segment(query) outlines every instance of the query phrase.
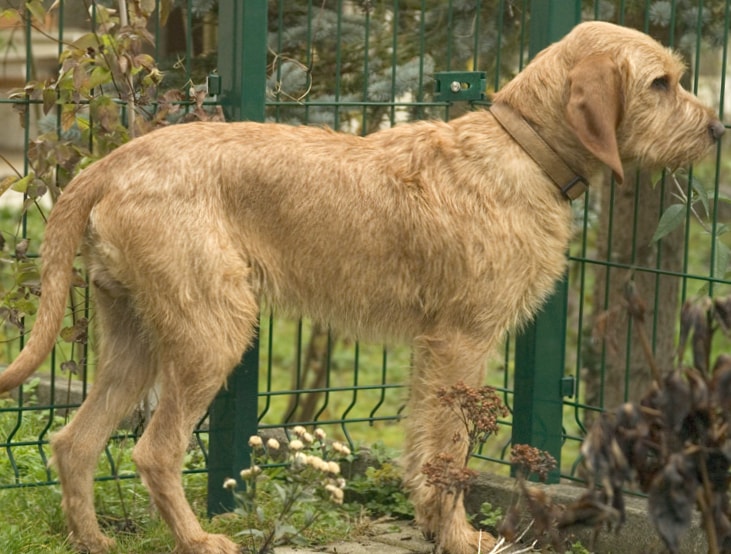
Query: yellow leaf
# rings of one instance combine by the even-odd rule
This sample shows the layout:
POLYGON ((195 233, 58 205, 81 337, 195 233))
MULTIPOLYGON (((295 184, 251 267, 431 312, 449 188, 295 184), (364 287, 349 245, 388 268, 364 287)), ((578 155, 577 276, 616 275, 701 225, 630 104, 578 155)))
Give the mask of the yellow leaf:
POLYGON ((42 0, 30 0, 25 3, 27 9, 35 20, 41 24, 45 22, 46 12, 43 6, 42 0))
POLYGON ((170 14, 173 8, 173 0, 161 0, 160 5, 160 23, 163 27, 165 25, 170 14))
POLYGON ((0 195, 4 194, 7 190, 11 188, 16 182, 21 179, 16 175, 9 175, 3 179, 0 183, 0 195))
POLYGON ((76 107, 71 104, 67 104, 62 107, 61 120, 61 126, 63 131, 68 131, 74 124, 76 120, 76 107))

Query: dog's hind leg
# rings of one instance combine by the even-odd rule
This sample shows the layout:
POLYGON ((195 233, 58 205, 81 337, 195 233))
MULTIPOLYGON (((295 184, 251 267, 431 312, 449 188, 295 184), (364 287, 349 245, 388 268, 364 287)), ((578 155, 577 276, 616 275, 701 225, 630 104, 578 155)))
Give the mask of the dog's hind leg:
MULTIPOLYGON (((471 554, 478 551, 479 533, 468 523, 461 493, 457 496, 451 493, 441 493, 436 487, 428 485, 422 469, 425 463, 432 461, 441 453, 452 455, 457 466, 461 467, 466 457, 468 446, 465 426, 456 414, 440 404, 437 395, 439 389, 461 382, 470 387, 478 388, 483 384, 485 364, 490 345, 457 333, 417 338, 414 344, 412 379, 408 415, 406 419, 406 438, 403 459, 404 481, 415 509, 415 520, 426 536, 437 540, 438 551, 453 554, 471 554)), ((494 540, 489 534, 483 534, 481 548, 486 551, 493 546, 494 540)))
POLYGON ((171 529, 176 541, 176 554, 235 554, 240 549, 225 536, 209 534, 203 530, 185 497, 181 479, 181 468, 192 431, 253 338, 258 308, 254 295, 246 285, 246 268, 236 269, 211 260, 209 281, 188 282, 190 295, 177 295, 175 291, 159 296, 150 310, 154 315, 158 339, 156 349, 161 371, 161 390, 159 402, 149 425, 133 451, 133 460, 161 516, 171 529))
POLYGON ((93 476, 100 455, 109 437, 121 419, 130 413, 154 382, 155 370, 150 351, 128 298, 122 294, 112 298, 104 291, 96 291, 96 320, 101 342, 94 379, 89 395, 70 423, 52 438, 53 464, 57 468, 63 492, 63 508, 67 519, 71 540, 80 550, 93 553, 104 553, 113 545, 113 541, 100 531, 94 509, 93 476))

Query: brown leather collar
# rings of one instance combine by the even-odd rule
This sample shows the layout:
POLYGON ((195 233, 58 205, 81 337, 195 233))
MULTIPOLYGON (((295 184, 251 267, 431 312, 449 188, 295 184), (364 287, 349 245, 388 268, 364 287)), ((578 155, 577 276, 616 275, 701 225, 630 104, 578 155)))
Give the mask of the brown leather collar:
POLYGON ((563 197, 569 200, 573 200, 581 196, 589 186, 585 178, 574 171, 567 164, 545 141, 526 120, 509 105, 502 103, 495 103, 490 107, 490 111, 498 122, 508 133, 545 172, 559 189, 563 197))

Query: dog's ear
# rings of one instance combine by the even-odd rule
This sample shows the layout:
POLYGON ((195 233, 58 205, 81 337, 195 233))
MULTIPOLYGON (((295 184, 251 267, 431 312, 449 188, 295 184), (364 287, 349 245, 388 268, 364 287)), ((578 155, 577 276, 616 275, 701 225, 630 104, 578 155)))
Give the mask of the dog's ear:
POLYGON ((623 105, 622 85, 619 69, 614 61, 607 55, 597 55, 583 58, 569 73, 569 86, 570 92, 567 108, 567 120, 573 131, 588 150, 611 169, 617 182, 622 183, 624 175, 617 144, 616 131, 622 117, 623 105))

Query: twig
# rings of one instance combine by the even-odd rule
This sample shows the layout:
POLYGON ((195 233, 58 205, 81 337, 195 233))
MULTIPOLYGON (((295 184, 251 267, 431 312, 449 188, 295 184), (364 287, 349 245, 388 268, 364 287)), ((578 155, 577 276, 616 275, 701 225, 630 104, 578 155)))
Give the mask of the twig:
POLYGON ((635 325, 645 357, 650 368, 654 380, 660 387, 662 382, 661 372, 657 366, 650 343, 643 325, 644 321, 645 306, 644 303, 637 293, 633 281, 630 281, 625 284, 624 296, 627 303, 627 310, 631 318, 635 321, 635 325))
POLYGON ((702 480, 702 487, 697 494, 697 501, 700 506, 701 512, 703 516, 703 524, 705 528, 708 542, 708 550, 709 554, 719 554, 719 549, 717 541, 717 534, 711 511, 712 494, 705 457, 701 449, 698 453, 699 463, 698 464, 702 480))

